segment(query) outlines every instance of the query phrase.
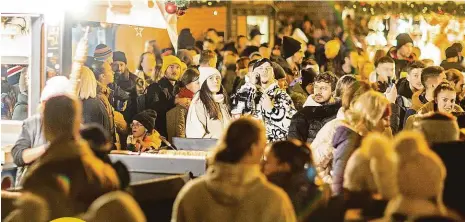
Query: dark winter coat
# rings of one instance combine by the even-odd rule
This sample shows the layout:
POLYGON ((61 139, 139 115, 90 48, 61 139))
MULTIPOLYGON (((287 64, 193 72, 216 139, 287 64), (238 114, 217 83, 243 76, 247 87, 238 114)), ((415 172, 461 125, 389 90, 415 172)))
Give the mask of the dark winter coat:
POLYGON ((334 195, 338 195, 342 194, 343 188, 343 183, 344 171, 347 163, 350 157, 355 150, 360 146, 362 138, 359 134, 347 126, 343 125, 337 128, 332 142, 334 148, 333 169, 333 176, 332 191, 334 195))
POLYGON ((456 69, 462 72, 465 72, 465 68, 461 63, 457 62, 449 62, 445 60, 443 60, 440 65, 442 67, 446 70, 452 69, 456 69))
POLYGON ((408 80, 405 78, 401 78, 397 83, 396 87, 398 91, 398 96, 396 100, 396 104, 399 108, 399 120, 400 118, 398 129, 396 132, 400 131, 403 129, 405 116, 407 111, 412 105, 412 99, 413 93, 411 89, 408 80))
POLYGON ((87 98, 89 99, 82 100, 83 122, 84 124, 95 123, 100 124, 107 132, 111 132, 111 128, 110 119, 104 105, 100 99, 96 98, 87 98))
POLYGON ((289 172, 277 173, 267 176, 268 181, 280 187, 287 193, 290 198, 299 221, 327 221, 325 212, 324 212, 328 199, 330 193, 330 189, 320 189, 313 181, 309 180, 305 170, 299 173, 291 173, 289 172))
POLYGON ((122 75, 117 75, 115 81, 120 88, 129 94, 129 99, 125 109, 122 113, 127 123, 133 122, 132 121, 133 116, 137 114, 137 98, 138 94, 137 92, 138 88, 144 87, 143 86, 143 80, 136 75, 130 72, 129 73, 129 78, 126 78, 122 75))
POLYGON ((161 136, 167 137, 167 125, 166 127, 167 122, 166 115, 169 110, 175 107, 175 98, 174 87, 168 79, 164 77, 164 78, 160 79, 159 82, 151 84, 147 89, 146 102, 146 109, 151 109, 157 111, 157 116, 155 124, 155 129, 159 132, 161 136))
POLYGON ((388 56, 392 58, 395 62, 395 72, 397 79, 400 79, 400 76, 401 72, 407 72, 407 68, 414 60, 414 59, 412 55, 406 60, 402 59, 398 59, 397 54, 397 50, 395 49, 388 53, 388 56))
POLYGON ((289 129, 289 133, 288 138, 293 138, 301 140, 301 141, 311 143, 315 138, 318 132, 325 124, 333 119, 335 119, 339 109, 341 106, 341 102, 335 102, 337 103, 321 106, 308 106, 304 107, 295 114, 292 118, 291 123, 289 129))
POLYGON ((85 212, 92 202, 100 196, 111 191, 117 190, 120 186, 118 178, 115 171, 109 164, 105 164, 94 155, 86 142, 82 140, 78 140, 71 138, 59 138, 52 142, 47 150, 30 168, 24 179, 23 191, 35 194, 45 199, 50 207, 50 219, 55 219, 60 217, 76 215, 80 213, 85 212))
POLYGON ((465 181, 463 178, 463 169, 465 169, 465 162, 463 161, 465 158, 465 142, 461 141, 457 141, 453 142, 433 144, 431 149, 436 152, 443 162, 445 166, 447 171, 447 175, 445 181, 443 193, 443 199, 446 206, 465 216, 465 206, 462 201, 465 200, 465 181))

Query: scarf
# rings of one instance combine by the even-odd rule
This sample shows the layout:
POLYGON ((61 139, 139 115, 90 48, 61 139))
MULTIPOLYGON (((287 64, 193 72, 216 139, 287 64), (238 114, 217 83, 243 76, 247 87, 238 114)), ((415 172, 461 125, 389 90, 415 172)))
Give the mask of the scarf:
POLYGON ((186 88, 181 88, 180 92, 177 95, 178 98, 188 98, 192 99, 194 97, 194 93, 186 88))

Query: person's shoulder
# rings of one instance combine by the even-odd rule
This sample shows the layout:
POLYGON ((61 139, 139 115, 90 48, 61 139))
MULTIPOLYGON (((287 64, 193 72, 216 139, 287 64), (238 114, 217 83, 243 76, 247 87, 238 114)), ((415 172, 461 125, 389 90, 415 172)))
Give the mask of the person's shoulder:
POLYGON ((283 189, 276 185, 266 180, 264 180, 262 184, 262 188, 261 191, 264 197, 268 197, 268 199, 273 200, 282 200, 288 198, 287 194, 286 193, 283 189))
POLYGON ((185 200, 187 199, 191 199, 194 197, 198 197, 198 195, 204 193, 206 190, 206 181, 205 176, 202 176, 195 179, 191 180, 184 185, 178 194, 178 198, 181 198, 185 200))

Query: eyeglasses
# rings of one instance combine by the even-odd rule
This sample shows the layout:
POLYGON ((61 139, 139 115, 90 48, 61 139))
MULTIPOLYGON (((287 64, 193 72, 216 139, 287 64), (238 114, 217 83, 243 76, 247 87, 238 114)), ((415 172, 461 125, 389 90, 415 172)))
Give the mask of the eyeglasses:
POLYGON ((131 123, 130 126, 132 128, 138 127, 142 127, 143 125, 139 123, 131 123))

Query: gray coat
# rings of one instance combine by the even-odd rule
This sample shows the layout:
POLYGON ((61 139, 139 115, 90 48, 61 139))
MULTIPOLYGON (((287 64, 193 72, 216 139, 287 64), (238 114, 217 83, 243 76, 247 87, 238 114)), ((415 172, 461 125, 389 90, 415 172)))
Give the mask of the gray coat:
POLYGON ((16 142, 11 151, 13 158, 14 163, 18 166, 16 181, 16 186, 21 184, 22 177, 24 173, 27 169, 27 165, 24 162, 22 156, 24 150, 27 149, 40 146, 45 144, 46 142, 43 131, 41 117, 41 116, 37 114, 30 117, 23 121, 22 129, 17 141, 16 142))

